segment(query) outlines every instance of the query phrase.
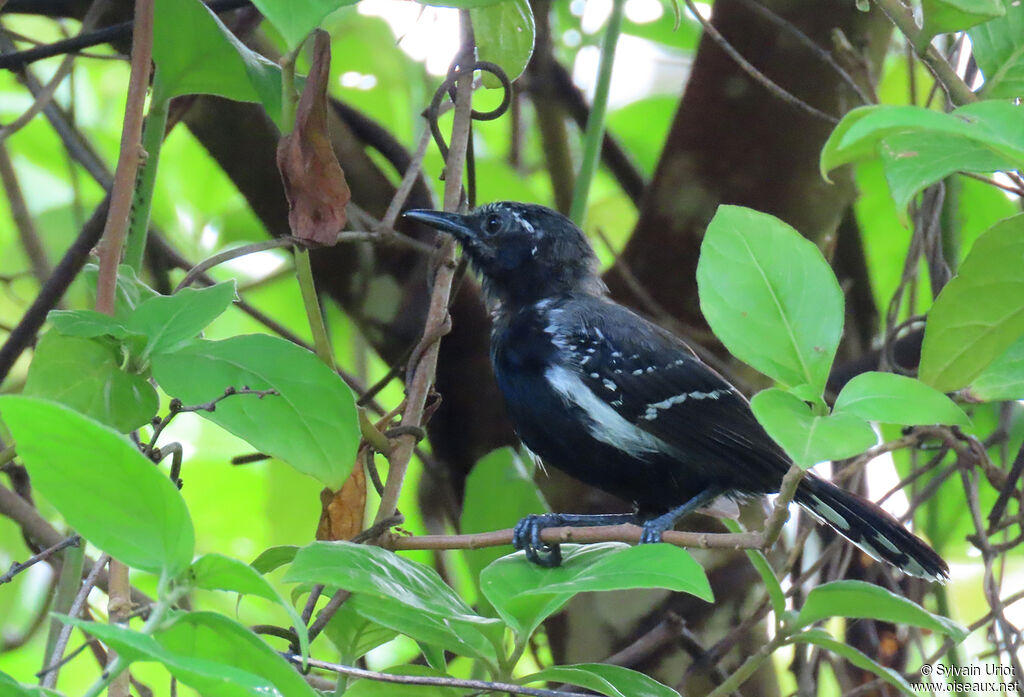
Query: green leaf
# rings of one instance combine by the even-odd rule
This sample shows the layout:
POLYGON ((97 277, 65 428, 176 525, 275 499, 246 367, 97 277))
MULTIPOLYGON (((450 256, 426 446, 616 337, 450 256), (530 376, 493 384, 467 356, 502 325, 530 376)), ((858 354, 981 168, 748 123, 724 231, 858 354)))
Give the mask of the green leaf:
POLYGON ((465 9, 469 9, 489 6, 506 0, 418 0, 419 4, 429 6, 465 9))
POLYGON ((973 28, 968 32, 972 45, 972 52, 985 79, 981 94, 987 99, 1014 98, 1024 95, 1024 9, 1019 2, 1008 2, 1005 16, 994 19, 973 28))
MULTIPOLYGON (((511 82, 517 79, 525 69, 533 52, 535 37, 535 25, 532 10, 527 0, 506 0, 499 3, 472 9, 470 14, 479 60, 496 63, 504 70, 511 82)), ((501 82, 488 72, 483 72, 483 84, 489 88, 501 88, 501 82)))
POLYGON ((788 386, 809 383, 821 394, 841 335, 843 319, 843 297, 834 275, 817 247, 783 222, 769 215, 741 207, 722 205, 709 225, 702 246, 697 272, 701 308, 714 333, 737 358, 788 386))
POLYGON ((50 689, 36 686, 19 684, 14 678, 0 670, 0 693, 8 697, 63 697, 60 693, 50 689))
POLYGON ((874 106, 857 108, 848 113, 832 132, 822 150, 820 161, 822 176, 841 165, 882 156, 888 180, 896 180, 899 198, 906 199, 908 190, 938 181, 953 171, 990 171, 994 168, 1013 169, 1024 165, 1024 128, 1020 127, 1024 108, 1007 101, 981 101, 961 107, 948 114, 914 106, 874 106), (949 144, 950 148, 937 147, 937 143, 949 144))
POLYGON ((956 172, 977 172, 988 173, 1003 170, 1011 170, 1017 168, 1017 161, 993 151, 983 143, 962 136, 950 135, 937 135, 930 132, 895 133, 881 142, 880 155, 891 194, 900 212, 904 211, 915 195, 924 188, 941 180, 956 172))
POLYGON ((99 639, 130 661, 157 661, 179 680, 205 695, 216 695, 220 697, 262 697, 281 695, 272 683, 266 679, 235 667, 212 661, 202 657, 181 656, 161 646, 154 637, 140 633, 119 625, 93 622, 57 615, 64 622, 80 628, 99 639))
POLYGON ((260 573, 265 574, 275 570, 280 567, 292 562, 299 548, 297 545, 281 545, 271 547, 260 553, 257 557, 250 565, 260 573))
POLYGON ((958 643, 968 635, 968 630, 949 619, 929 612, 915 603, 880 586, 856 580, 844 580, 827 583, 812 589, 807 597, 796 621, 795 628, 802 628, 829 617, 867 618, 914 626, 935 631, 950 637, 958 643))
POLYGON ((172 576, 188 567, 194 548, 194 531, 188 511, 178 490, 128 439, 104 426, 61 405, 28 397, 6 395, 0 398, 0 414, 14 436, 19 456, 31 475, 34 489, 49 500, 73 528, 103 551, 134 568, 172 576))
POLYGON ((117 430, 124 434, 148 423, 156 413, 159 405, 158 395, 145 376, 123 370, 118 346, 108 341, 64 335, 50 330, 37 343, 24 388, 25 395, 56 401, 117 430))
POLYGON ((527 684, 543 681, 551 683, 566 683, 582 687, 610 697, 678 697, 679 693, 642 673, 617 665, 594 663, 579 664, 549 667, 541 671, 517 680, 518 683, 527 684))
POLYGON ((970 426, 970 421, 966 414, 947 396, 916 379, 890 373, 868 372, 855 377, 843 387, 835 402, 833 414, 847 413, 872 421, 904 425, 923 425, 936 424, 970 426))
POLYGON ((993 18, 1003 16, 1006 12, 1001 0, 922 0, 923 16, 924 14, 923 32, 928 39, 939 34, 962 31, 993 18))
POLYGON ((153 53, 157 68, 155 90, 160 98, 191 94, 211 94, 242 102, 262 102, 270 117, 279 123, 281 107, 281 76, 279 67, 243 44, 227 29, 217 16, 197 0, 158 0, 155 7, 154 42, 153 53))
MULTIPOLYGON (((503 448, 491 452, 476 463, 466 479, 464 501, 460 523, 462 533, 479 533, 508 527, 527 515, 545 512, 550 510, 524 464, 511 448, 503 448), (493 495, 500 490, 501 496, 493 495)), ((500 546, 466 551, 465 557, 473 577, 478 578, 483 568, 504 554, 500 546)))
POLYGON ((195 587, 210 590, 234 591, 243 594, 256 595, 281 605, 288 614, 299 640, 301 654, 307 658, 309 654, 309 645, 308 634, 305 630, 305 625, 296 609, 255 569, 242 561, 212 552, 202 556, 193 563, 190 570, 195 587))
POLYGON ((211 612, 190 612, 178 615, 172 624, 154 635, 157 642, 166 650, 178 656, 189 659, 201 659, 246 672, 270 683, 276 690, 276 694, 292 697, 317 697, 317 693, 290 664, 253 632, 226 616, 211 612))
POLYGON ((47 320, 61 335, 85 338, 94 338, 104 336, 111 336, 115 338, 122 339, 128 335, 128 330, 123 321, 102 313, 91 310, 53 310, 47 316, 47 320))
POLYGON ((158 296, 146 300, 135 309, 126 325, 130 332, 146 335, 148 339, 143 358, 155 353, 171 352, 181 348, 228 308, 236 297, 235 281, 231 280, 204 288, 186 288, 170 296, 158 296))
POLYGON ((199 412, 203 416, 245 440, 258 450, 278 458, 299 470, 316 478, 333 490, 340 488, 351 471, 360 435, 353 396, 342 380, 310 352, 282 339, 260 334, 236 336, 222 341, 197 341, 173 353, 153 356, 153 375, 164 391, 188 404, 201 404, 222 395, 227 387, 249 387, 256 390, 275 389, 279 394, 259 398, 249 395, 234 396, 220 402, 214 412, 199 412))
POLYGON ((808 468, 819 462, 846 458, 862 453, 877 442, 877 436, 868 423, 857 415, 844 413, 822 416, 813 414, 809 406, 798 397, 777 388, 771 388, 756 394, 751 403, 755 416, 768 433, 801 467, 808 468))
POLYGON ((434 569, 426 565, 405 559, 390 551, 377 547, 341 541, 337 542, 315 542, 300 549, 285 576, 287 582, 312 582, 379 597, 390 598, 423 612, 483 621, 441 578, 434 569))
MULTIPOLYGON (((118 268, 115 297, 115 317, 119 320, 125 321, 133 310, 145 300, 159 294, 140 280, 131 266, 122 263, 118 268)), ((91 294, 90 298, 94 303, 98 277, 98 267, 94 264, 88 264, 83 267, 81 276, 91 294)))
POLYGON ((296 48, 327 15, 340 7, 355 4, 356 0, 253 0, 253 2, 270 23, 280 32, 289 48, 296 48))
POLYGON ((709 602, 713 602, 713 595, 702 567, 683 549, 667 544, 629 546, 622 543, 604 543, 591 545, 562 545, 563 561, 560 567, 545 570, 527 561, 523 552, 508 555, 490 564, 480 575, 481 590, 503 619, 522 636, 527 636, 547 617, 556 612, 578 592, 620 590, 646 588, 662 588, 691 594, 709 602))
POLYGON ((916 697, 916 694, 899 672, 881 665, 852 646, 843 642, 838 641, 823 629, 815 628, 804 632, 800 632, 788 638, 788 643, 810 643, 826 649, 849 660, 853 665, 876 675, 906 694, 916 697))
POLYGON ((970 393, 974 398, 985 401, 1019 400, 1024 399, 1024 335, 1008 348, 1009 349, 996 359, 977 377, 973 381, 970 388, 970 393))
POLYGON ((450 617, 421 610, 395 599, 362 593, 354 596, 346 604, 352 603, 354 611, 361 617, 377 625, 408 636, 425 646, 436 646, 456 654, 480 659, 495 665, 505 632, 505 625, 497 620, 482 618, 467 620, 459 615, 450 617))
POLYGON ((1024 293, 1024 215, 1018 215, 996 224, 976 240, 969 254, 960 267, 958 274, 943 288, 928 315, 919 370, 921 380, 944 392, 952 391, 966 386, 994 360, 1005 352, 1024 332, 1024 305, 1020 301, 1024 293))
POLYGON ((371 650, 395 638, 399 632, 391 628, 382 626, 360 615, 357 610, 357 605, 366 598, 360 596, 353 596, 331 617, 324 629, 324 633, 339 651, 341 663, 352 664, 371 650))

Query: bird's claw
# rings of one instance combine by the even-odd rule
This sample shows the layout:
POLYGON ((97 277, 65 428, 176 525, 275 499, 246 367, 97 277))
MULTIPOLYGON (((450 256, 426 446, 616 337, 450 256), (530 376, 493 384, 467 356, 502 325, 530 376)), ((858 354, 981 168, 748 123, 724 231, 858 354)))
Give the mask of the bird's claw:
POLYGON ((652 544, 662 542, 662 535, 665 529, 660 520, 654 519, 643 523, 642 527, 642 531, 639 544, 652 544))
POLYGON ((513 536, 513 547, 517 550, 523 550, 529 561, 542 567, 551 568, 559 566, 562 560, 560 546, 556 543, 551 544, 544 542, 541 538, 542 531, 547 528, 558 527, 565 523, 558 514, 547 514, 532 514, 525 517, 518 522, 514 529, 513 536))

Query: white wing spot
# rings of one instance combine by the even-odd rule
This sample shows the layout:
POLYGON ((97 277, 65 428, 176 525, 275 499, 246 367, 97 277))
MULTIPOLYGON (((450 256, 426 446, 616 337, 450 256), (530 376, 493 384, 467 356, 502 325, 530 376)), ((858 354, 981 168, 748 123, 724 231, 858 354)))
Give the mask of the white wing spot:
POLYGON ((674 406, 683 403, 688 399, 693 399, 697 400, 710 399, 716 400, 722 395, 727 393, 727 390, 714 390, 710 392, 696 391, 677 395, 658 402, 647 404, 643 418, 646 420, 652 421, 658 418, 659 411, 670 409, 674 406))
POLYGON ((607 390, 613 391, 617 390, 617 385, 612 381, 608 379, 603 379, 603 384, 607 390))

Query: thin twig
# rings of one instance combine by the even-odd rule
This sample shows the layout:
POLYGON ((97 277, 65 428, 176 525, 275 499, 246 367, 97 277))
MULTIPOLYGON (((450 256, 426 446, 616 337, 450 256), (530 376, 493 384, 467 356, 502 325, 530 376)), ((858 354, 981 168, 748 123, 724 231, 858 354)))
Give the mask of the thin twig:
MULTIPOLYGON (((510 683, 493 682, 481 680, 471 680, 443 677, 399 675, 374 671, 312 659, 308 659, 309 666, 354 677, 395 684, 414 685, 482 690, 488 692, 502 692, 533 697, 591 697, 582 693, 526 687, 510 683)), ((284 657, 294 664, 302 665, 303 660, 302 656, 289 654, 284 657)))
POLYGON ((425 128, 420 138, 417 148, 398 188, 381 220, 382 227, 393 228, 405 202, 418 180, 426 150, 431 140, 430 130, 425 128))
MULTIPOLYGON (((60 668, 63 663, 63 655, 74 626, 69 623, 63 626, 56 642, 51 663, 42 671, 43 675, 42 687, 51 689, 55 687, 60 668)), ((81 612, 92 589, 97 583, 100 574, 105 566, 111 559, 109 555, 104 554, 96 562, 86 577, 69 611, 68 615, 73 618, 78 617, 81 612)))
POLYGON ((41 240, 33 218, 29 210, 15 170, 5 143, 0 138, 0 180, 6 193, 12 218, 20 238, 21 245, 31 265, 33 274, 40 284, 45 284, 52 272, 45 248, 41 240))
POLYGON ((709 36, 718 44, 720 48, 736 62, 739 67, 753 79, 764 87, 773 95, 783 101, 817 118, 833 124, 838 123, 839 119, 820 110, 795 96, 772 80, 750 63, 718 30, 715 26, 702 15, 692 0, 684 0, 691 13, 698 19, 709 36))
POLYGON ((16 575, 38 563, 46 560, 54 554, 64 549, 69 546, 74 546, 79 544, 81 540, 81 536, 74 534, 34 555, 24 562, 14 563, 9 570, 0 577, 0 585, 10 582, 16 575))

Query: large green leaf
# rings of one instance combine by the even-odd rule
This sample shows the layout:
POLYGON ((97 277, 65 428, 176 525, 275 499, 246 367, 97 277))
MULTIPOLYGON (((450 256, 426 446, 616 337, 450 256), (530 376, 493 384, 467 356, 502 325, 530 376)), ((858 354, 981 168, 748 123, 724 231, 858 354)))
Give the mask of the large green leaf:
POLYGON ((341 379, 308 351, 282 339, 265 335, 242 335, 219 341, 199 340, 173 353, 159 354, 153 357, 153 375, 164 391, 188 404, 201 404, 224 394, 226 388, 274 389, 280 394, 263 397, 241 395, 222 400, 213 411, 199 413, 248 442, 260 451, 281 459, 300 471, 315 477, 333 490, 340 488, 351 471, 359 438, 359 432, 353 395, 341 379))
POLYGON ((917 695, 900 673, 878 663, 847 643, 838 641, 823 629, 815 628, 802 632, 797 633, 787 639, 789 643, 807 643, 817 645, 845 658, 857 667, 875 674, 904 693, 913 696, 917 695))
POLYGON ((817 247, 783 222, 769 215, 741 207, 722 205, 710 223, 702 244, 697 274, 701 308, 714 333, 734 355, 758 370, 789 386, 809 384, 820 394, 824 387, 841 334, 843 319, 843 297, 834 275, 817 247))
POLYGON ((920 627, 941 633, 959 642, 967 636, 968 630, 949 619, 929 612, 915 603, 880 586, 857 580, 844 580, 827 583, 812 589, 805 600, 795 624, 798 629, 830 617, 867 618, 920 627))
POLYGON ((143 354, 143 359, 154 353, 172 352, 182 347, 228 308, 236 297, 235 282, 231 280, 204 288, 186 288, 170 296, 157 296, 144 301, 133 312, 127 323, 127 330, 132 333, 143 334, 148 338, 143 354))
POLYGON ((7 697, 62 697, 59 692, 38 686, 20 684, 12 677, 4 672, 0 671, 0 693, 7 697))
POLYGON ((938 34, 962 31, 993 18, 1003 16, 1006 12, 1001 0, 922 0, 923 16, 924 14, 923 33, 929 39, 938 34))
POLYGON ((191 612, 178 615, 170 626, 162 629, 155 636, 156 641, 165 649, 177 656, 190 660, 201 659, 237 669, 258 677, 270 683, 278 694, 289 697, 316 697, 317 693, 290 664, 253 632, 224 615, 211 612, 191 612))
POLYGON ((1024 304, 1020 300, 1024 295, 1024 215, 1018 215, 996 224, 977 240, 954 278, 944 287, 928 315, 919 371, 921 380, 942 391, 951 391, 964 387, 1013 344, 1024 332, 1024 304))
POLYGON ((279 604, 285 609, 297 634, 302 655, 308 657, 309 640, 303 621, 293 606, 253 567, 239 560, 215 553, 202 556, 193 562, 190 572, 194 586, 201 589, 232 591, 242 594, 255 595, 279 604))
MULTIPOLYGON (((462 533, 478 533, 509 527, 527 515, 546 512, 550 509, 523 463, 511 448, 503 448, 491 452, 476 463, 466 480, 464 500, 460 524, 462 533), (501 492, 501 496, 495 496, 495 492, 501 492)), ((473 577, 478 578, 482 569, 505 553, 499 546, 466 551, 465 557, 473 577)))
POLYGON ((328 14, 343 6, 354 4, 358 0, 253 0, 253 4, 261 11, 266 18, 281 34, 290 48, 297 47, 328 14))
POLYGON ((868 372, 856 376, 845 385, 835 401, 833 414, 853 414, 869 421, 905 425, 917 425, 938 424, 968 426, 970 421, 965 413, 944 394, 915 379, 890 373, 868 372))
POLYGON ((34 489, 49 500, 73 528, 97 547, 134 568, 172 576, 188 567, 194 548, 194 531, 188 511, 178 489, 129 440, 110 429, 59 404, 28 397, 0 396, 0 415, 14 436, 19 456, 31 475, 34 489))
MULTIPOLYGON (((470 693, 463 689, 435 686, 427 686, 389 683, 367 679, 359 679, 345 689, 344 697, 466 697, 470 693)), ((427 666, 419 665, 401 665, 388 668, 386 672, 397 675, 403 675, 437 677, 451 677, 443 672, 427 666)))
POLYGON ((47 315, 47 319, 58 332, 66 336, 72 336, 86 338, 109 336, 120 339, 125 338, 129 333, 125 322, 109 315, 92 310, 53 310, 47 315))
POLYGON ((349 599, 330 619, 324 629, 324 633, 336 647, 340 654, 342 663, 352 664, 369 651, 395 638, 399 633, 388 627, 381 626, 359 614, 356 607, 366 599, 356 595, 349 599))
POLYGON ((503 619, 522 636, 528 635, 547 617, 556 612, 578 592, 660 588, 689 593, 709 602, 713 601, 713 595, 703 569, 686 550, 667 544, 629 546, 622 543, 604 543, 591 545, 562 545, 563 559, 561 566, 547 570, 529 562, 521 552, 506 556, 490 564, 480 575, 481 590, 503 619))
POLYGON ((972 52, 985 78, 982 93, 984 97, 993 99, 1004 98, 1015 98, 1024 95, 1024 7, 1018 2, 1007 2, 1007 10, 1005 15, 974 27, 968 32, 972 43, 972 52))
POLYGON ((417 610, 445 616, 484 621, 443 581, 436 571, 427 565, 405 559, 390 551, 374 546, 340 542, 315 542, 300 549, 285 575, 285 580, 291 582, 311 582, 375 596, 393 599, 417 610))
POLYGON ((975 398, 985 401, 1016 400, 1024 399, 1024 334, 1010 348, 997 358, 979 375, 974 379, 970 387, 970 392, 975 398))
POLYGON ((157 90, 161 98, 190 94, 213 94, 237 101, 262 102, 268 113, 276 121, 280 120, 281 100, 281 76, 279 67, 245 46, 227 29, 217 16, 197 0, 156 0, 153 55, 157 66, 157 90))
POLYGON ((954 171, 991 171, 999 169, 1014 169, 1024 165, 1024 108, 1007 101, 981 101, 961 107, 948 114, 914 106, 872 106, 855 109, 848 113, 834 129, 822 150, 820 161, 822 176, 844 164, 881 156, 894 198, 903 207, 916 191, 947 176, 954 171))
POLYGON ((152 636, 138 632, 119 625, 94 622, 59 615, 62 621, 80 628, 99 639, 129 661, 157 661, 181 682, 195 689, 203 695, 216 695, 220 697, 285 697, 270 680, 228 664, 219 663, 201 656, 180 655, 165 648, 152 636))
POLYGON ((516 682, 527 684, 543 681, 556 684, 563 683, 580 686, 609 697, 678 697, 679 693, 642 673, 617 665, 593 663, 549 667, 520 679, 516 682))
POLYGON ((802 467, 806 468, 823 461, 848 458, 863 452, 877 442, 877 437, 869 424, 862 417, 847 413, 839 413, 827 416, 814 414, 809 406, 794 394, 775 388, 770 388, 759 393, 752 399, 751 406, 756 417, 771 437, 802 467))
POLYGON ((280 567, 291 563, 298 551, 299 547, 294 545, 279 545, 267 549, 262 552, 249 565, 262 574, 268 573, 280 567))
POLYGON ((38 341, 28 373, 23 393, 28 396, 38 397, 59 402, 123 433, 127 433, 148 423, 156 413, 159 405, 158 395, 145 376, 121 368, 122 358, 118 346, 110 341, 65 335, 51 330, 38 341))
MULTIPOLYGON (((526 68, 534 49, 535 25, 531 6, 527 0, 505 0, 499 3, 469 10, 479 59, 495 63, 503 69, 511 81, 517 79, 526 68)), ((500 87, 500 82, 489 73, 483 72, 484 85, 493 88, 500 87)))

